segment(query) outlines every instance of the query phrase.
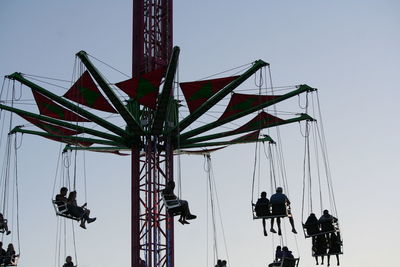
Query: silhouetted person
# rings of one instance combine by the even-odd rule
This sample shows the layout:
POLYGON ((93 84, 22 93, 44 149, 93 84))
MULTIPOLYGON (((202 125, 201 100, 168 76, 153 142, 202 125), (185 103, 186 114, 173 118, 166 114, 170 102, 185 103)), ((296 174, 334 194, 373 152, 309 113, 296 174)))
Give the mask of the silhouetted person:
POLYGON ((67 201, 67 206, 69 214, 70 214, 75 217, 80 219, 81 222, 80 227, 86 229, 86 222, 90 223, 95 221, 97 219, 95 218, 90 218, 89 216, 90 214, 90 210, 85 208, 87 204, 88 203, 83 204, 82 206, 78 206, 77 204, 76 197, 77 193, 76 191, 72 191, 69 195, 67 201))
POLYGON ((321 263, 323 266, 324 262, 324 255, 327 254, 328 244, 328 242, 325 235, 317 235, 313 240, 312 251, 313 249, 315 259, 316 261, 316 265, 318 265, 318 258, 320 255, 321 259, 321 263))
POLYGON ((4 260, 4 265, 15 265, 16 263, 16 259, 18 256, 15 251, 14 247, 12 243, 10 243, 7 248, 6 253, 4 260))
POLYGON ((4 263, 6 255, 6 250, 4 250, 3 245, 2 241, 1 243, 0 241, 0 265, 4 263))
POLYGON ((312 236, 312 241, 314 244, 315 239, 315 235, 317 235, 320 231, 320 224, 315 214, 313 213, 311 213, 304 224, 304 227, 306 231, 307 235, 312 236))
POLYGON ((334 234, 336 233, 331 233, 329 241, 328 261, 328 266, 330 266, 330 255, 336 255, 336 259, 338 267, 340 265, 339 256, 339 255, 341 252, 341 241, 339 235, 334 234))
POLYGON ((227 267, 227 261, 226 260, 222 260, 221 263, 221 267, 227 267))
MULTIPOLYGON (((267 194, 264 190, 262 193, 261 191, 261 196, 257 201, 255 205, 255 212, 257 217, 261 217, 270 216, 270 208, 269 199, 267 198, 267 194)), ((264 217, 262 220, 264 235, 265 236, 267 236, 266 224, 266 220, 264 217)))
POLYGON ((66 259, 66 263, 62 266, 65 267, 75 267, 72 261, 72 257, 71 256, 67 256, 66 259))
POLYGON ((324 214, 320 217, 319 221, 321 228, 321 232, 325 232, 334 231, 335 229, 334 225, 333 224, 338 221, 337 218, 333 217, 329 212, 328 210, 324 210, 323 213, 324 214))
POLYGON ((0 214, 0 229, 4 229, 5 232, 7 236, 8 235, 12 232, 10 231, 9 231, 7 222, 4 218, 3 214, 1 212, 0 214))
POLYGON ((308 235, 315 235, 319 233, 320 231, 319 226, 319 222, 315 214, 313 213, 311 213, 307 219, 304 225, 305 228, 308 235))
POLYGON ((168 181, 167 185, 166 186, 162 191, 163 196, 165 200, 175 200, 179 201, 181 214, 179 220, 180 224, 188 224, 190 223, 186 220, 191 220, 197 218, 197 216, 192 214, 191 213, 190 211, 188 202, 185 200, 181 200, 175 195, 173 191, 175 187, 175 182, 173 181, 168 181))
POLYGON ((294 257, 292 253, 293 252, 289 250, 288 247, 284 246, 282 249, 283 254, 283 258, 288 258, 293 259, 294 257))
MULTIPOLYGON (((272 210, 272 215, 288 215, 286 206, 290 206, 290 202, 286 195, 282 193, 284 192, 283 191, 282 187, 277 187, 276 192, 276 193, 271 196, 270 201, 271 206, 272 210)), ((297 234, 297 231, 295 230, 294 221, 292 216, 289 216, 289 220, 292 227, 292 232, 296 234, 297 234)), ((278 234, 281 235, 281 220, 278 216, 277 220, 278 230, 278 234)), ((270 231, 274 233, 277 233, 274 229, 274 218, 272 218, 271 221, 271 227, 270 231)))
POLYGON ((59 212, 60 212, 63 214, 68 215, 69 213, 67 209, 66 211, 68 199, 67 198, 68 188, 64 187, 63 186, 60 190, 60 193, 56 195, 55 200, 55 202, 58 208, 59 212))
POLYGON ((288 248, 284 246, 282 249, 283 255, 283 266, 291 267, 295 267, 296 261, 292 253, 288 248))
POLYGON ((281 246, 277 246, 275 253, 275 257, 274 262, 268 265, 270 267, 276 266, 280 266, 281 264, 281 262, 283 258, 283 252, 281 246))

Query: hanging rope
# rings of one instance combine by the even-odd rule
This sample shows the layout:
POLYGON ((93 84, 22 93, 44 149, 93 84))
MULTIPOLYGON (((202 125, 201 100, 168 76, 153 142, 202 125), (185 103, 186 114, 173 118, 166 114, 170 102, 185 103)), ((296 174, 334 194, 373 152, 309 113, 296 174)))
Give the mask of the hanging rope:
POLYGON ((18 177, 18 155, 17 150, 18 152, 18 148, 16 145, 17 139, 17 135, 15 135, 15 147, 14 145, 15 161, 14 171, 15 179, 15 191, 16 197, 15 195, 16 205, 16 222, 17 228, 16 226, 17 231, 18 249, 18 254, 21 254, 20 238, 19 215, 19 196, 18 177))
POLYGON ((212 218, 213 237, 214 257, 215 261, 219 259, 218 238, 217 234, 215 205, 218 210, 220 224, 222 236, 224 243, 226 258, 229 263, 230 261, 227 245, 225 232, 223 224, 222 215, 219 202, 218 193, 211 161, 211 158, 209 154, 205 155, 206 160, 206 164, 205 169, 207 173, 208 186, 209 192, 211 213, 212 218))
MULTIPOLYGON (((277 150, 277 154, 278 166, 282 179, 284 188, 288 197, 290 197, 289 187, 288 187, 286 170, 284 157, 283 152, 281 136, 279 127, 273 127, 276 129, 277 137, 277 147, 276 145, 277 150)), ((268 64, 268 68, 269 78, 270 82, 271 94, 274 95, 274 87, 272 79, 272 74, 270 66, 268 64)), ((276 105, 273 105, 273 107, 274 115, 277 116, 277 112, 276 105)))
POLYGON ((325 137, 322 116, 319 99, 318 93, 318 91, 316 95, 317 97, 317 104, 319 116, 320 124, 321 126, 317 131, 321 147, 322 152, 321 153, 323 157, 325 167, 328 186, 329 192, 329 197, 331 206, 331 210, 334 215, 338 216, 335 197, 334 192, 333 184, 330 167, 328 155, 327 143, 325 137))
POLYGON ((251 206, 254 202, 254 195, 255 179, 256 175, 257 159, 257 154, 258 146, 258 142, 255 143, 254 161, 253 169, 252 186, 252 190, 251 195, 252 197, 251 202, 251 206))

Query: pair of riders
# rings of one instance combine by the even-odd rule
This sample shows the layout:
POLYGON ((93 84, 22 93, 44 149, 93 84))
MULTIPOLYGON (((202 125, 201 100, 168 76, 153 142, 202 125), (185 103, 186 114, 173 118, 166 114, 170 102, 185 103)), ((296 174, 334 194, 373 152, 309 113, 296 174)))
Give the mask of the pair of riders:
POLYGON ((170 200, 174 200, 179 202, 179 207, 176 211, 180 214, 180 217, 178 221, 182 224, 189 224, 188 220, 191 220, 197 218, 197 216, 192 214, 191 213, 190 211, 188 202, 185 200, 181 200, 175 195, 173 191, 175 188, 175 182, 173 181, 168 181, 166 187, 161 191, 163 196, 166 201, 170 200))
POLYGON ((312 247, 314 256, 316 260, 316 264, 318 265, 318 257, 320 256, 322 260, 322 264, 324 264, 324 255, 328 254, 328 267, 330 264, 330 255, 336 255, 337 265, 340 265, 339 256, 341 252, 342 240, 341 242, 340 232, 336 232, 335 223, 339 220, 331 215, 328 210, 324 210, 322 215, 318 220, 314 213, 311 213, 305 222, 304 227, 308 235, 312 235, 312 247))
POLYGON ((8 266, 9 265, 15 265, 16 263, 16 259, 18 256, 15 251, 13 244, 11 243, 8 245, 7 250, 4 250, 2 246, 4 245, 2 244, 4 243, 0 242, 0 265, 8 266))
POLYGON ((59 209, 66 206, 67 210, 62 214, 67 215, 69 215, 79 219, 81 223, 80 222, 80 227, 86 229, 86 222, 89 223, 93 222, 97 219, 95 218, 91 218, 89 217, 90 213, 90 210, 86 208, 87 203, 83 204, 82 206, 78 206, 76 200, 77 192, 72 190, 69 194, 68 198, 66 197, 68 192, 68 190, 65 186, 60 189, 60 194, 57 194, 55 198, 56 205, 57 205, 59 209))
MULTIPOLYGON (((292 216, 290 213, 290 202, 287 196, 283 192, 282 187, 276 187, 276 193, 271 196, 269 200, 267 197, 267 193, 264 191, 262 192, 260 197, 255 205, 255 212, 257 217, 267 217, 272 216, 271 221, 271 226, 270 230, 272 233, 276 233, 274 226, 275 216, 277 217, 278 235, 281 235, 281 217, 288 216, 290 223, 292 227, 292 232, 297 234, 297 232, 294 225, 294 221, 292 216)), ((262 218, 263 228, 265 237, 267 236, 266 223, 266 218, 262 218)))
POLYGON ((284 259, 293 261, 293 267, 295 264, 294 257, 291 251, 286 246, 282 247, 281 246, 277 246, 275 254, 275 258, 274 262, 268 265, 270 267, 277 266, 281 266, 282 260, 284 260, 284 259))
POLYGON ((331 215, 328 210, 324 210, 322 215, 318 220, 314 213, 311 213, 304 224, 304 228, 306 229, 308 235, 317 235, 321 233, 327 233, 335 231, 335 225, 334 225, 338 220, 338 219, 331 215))

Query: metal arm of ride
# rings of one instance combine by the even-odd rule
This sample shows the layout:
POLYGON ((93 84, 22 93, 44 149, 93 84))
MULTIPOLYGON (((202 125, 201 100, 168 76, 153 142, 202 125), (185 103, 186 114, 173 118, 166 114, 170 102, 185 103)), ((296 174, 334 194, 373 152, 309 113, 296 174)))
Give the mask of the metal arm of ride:
MULTIPOLYGON (((240 131, 233 130, 231 131, 214 134, 190 139, 185 139, 185 140, 181 142, 181 145, 193 144, 198 142, 207 141, 224 137, 238 134, 251 131, 258 130, 255 128, 250 128, 240 131)), ((274 123, 263 127, 259 127, 258 129, 262 129, 274 127, 300 121, 307 120, 312 120, 314 119, 307 114, 302 114, 299 117, 281 121, 281 122, 274 123)))
POLYGON ((167 70, 166 77, 164 82, 162 91, 159 98, 157 108, 155 115, 151 132, 153 134, 161 134, 162 132, 163 123, 164 123, 167 115, 167 111, 171 97, 171 93, 173 86, 173 82, 175 75, 180 51, 180 47, 174 47, 170 62, 167 70))
POLYGON ((14 80, 16 80, 29 87, 33 90, 38 92, 58 103, 63 106, 75 112, 91 121, 92 121, 107 129, 124 138, 128 140, 132 137, 126 131, 107 121, 91 113, 68 101, 52 93, 30 81, 26 79, 19 73, 14 73, 5 77, 14 80))
POLYGON ((307 85, 300 85, 298 89, 266 102, 254 107, 238 113, 225 119, 218 120, 182 134, 181 137, 181 141, 215 128, 232 121, 255 112, 264 108, 280 102, 287 99, 302 93, 305 92, 315 91, 316 89, 312 88, 307 85))
POLYGON ((19 115, 23 115, 27 116, 46 122, 59 126, 75 130, 80 132, 90 134, 99 137, 111 140, 115 142, 120 144, 124 144, 126 142, 121 137, 113 135, 103 132, 94 130, 90 128, 88 128, 74 124, 63 121, 49 117, 29 112, 15 108, 7 106, 0 104, 0 109, 6 110, 12 112, 13 112, 19 115))
POLYGON ((181 121, 171 132, 180 132, 182 131, 197 119, 231 92, 246 80, 258 70, 263 67, 269 64, 261 60, 257 60, 251 68, 230 83, 200 106, 200 107, 181 121))
POLYGON ((259 142, 264 142, 266 141, 274 143, 273 139, 269 136, 267 135, 263 137, 265 138, 255 140, 247 141, 237 141, 231 140, 233 141, 212 142, 203 143, 189 144, 182 144, 180 148, 196 148, 200 147, 219 146, 228 145, 241 144, 259 142))
POLYGON ((9 133, 12 134, 17 132, 29 134, 36 135, 49 138, 55 138, 59 139, 63 142, 67 142, 67 144, 69 140, 72 143, 83 143, 87 142, 92 143, 115 146, 119 144, 116 143, 111 141, 98 139, 72 136, 56 135, 48 133, 29 130, 21 129, 20 127, 16 127, 9 133))
POLYGON ((81 60, 106 95, 113 105, 118 112, 126 122, 129 128, 131 128, 135 135, 143 135, 143 130, 140 125, 134 117, 116 95, 97 69, 92 63, 89 59, 85 51, 81 51, 76 54, 81 60))
MULTIPOLYGON (((91 146, 92 147, 84 147, 67 145, 63 150, 64 153, 67 150, 78 150, 78 151, 82 150, 96 152, 109 152, 111 153, 117 151, 124 150, 129 152, 130 154, 131 149, 127 147, 114 146, 106 147, 98 147, 100 146, 95 147, 91 146)), ((127 155, 129 155, 128 153, 127 155)))

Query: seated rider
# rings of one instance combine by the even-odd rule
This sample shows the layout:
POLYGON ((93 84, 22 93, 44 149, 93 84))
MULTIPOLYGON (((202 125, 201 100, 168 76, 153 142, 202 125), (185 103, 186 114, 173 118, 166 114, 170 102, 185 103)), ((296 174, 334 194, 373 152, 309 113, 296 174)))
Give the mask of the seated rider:
POLYGON ((61 210, 65 214, 69 213, 67 211, 63 211, 64 210, 62 209, 66 207, 68 200, 66 196, 67 196, 68 188, 64 187, 63 186, 60 190, 60 193, 56 195, 55 200, 55 202, 60 212, 61 210))
POLYGON ((181 213, 179 221, 182 224, 188 224, 190 223, 186 220, 191 220, 197 218, 197 216, 190 213, 189 206, 188 202, 184 200, 179 200, 177 196, 175 195, 173 191, 175 187, 175 182, 173 181, 168 181, 166 187, 162 190, 162 194, 165 200, 178 200, 180 204, 180 209, 181 213))
POLYGON ((65 267, 75 267, 72 261, 72 257, 71 256, 67 256, 66 259, 66 263, 62 266, 65 267))
POLYGON ((12 243, 10 243, 7 248, 6 254, 4 260, 4 264, 5 266, 10 265, 15 265, 16 263, 16 258, 20 255, 16 255, 16 253, 14 247, 12 243))
POLYGON ((6 233, 6 235, 8 235, 12 232, 10 231, 9 231, 8 227, 7 222, 4 218, 3 214, 1 212, 0 214, 0 229, 4 229, 6 233))
POLYGON ((319 222, 321 226, 321 232, 328 232, 333 231, 335 230, 334 223, 338 221, 337 218, 336 218, 330 214, 328 210, 324 210, 323 213, 324 214, 320 217, 319 222))
MULTIPOLYGON (((276 193, 271 196, 270 201, 271 206, 272 210, 272 215, 287 215, 287 210, 286 206, 290 206, 290 202, 289 200, 285 194, 283 194, 283 190, 282 187, 277 187, 276 192, 276 193)), ((292 232, 296 234, 298 233, 295 229, 294 222, 292 215, 291 217, 290 215, 289 220, 292 227, 292 232)), ((279 216, 277 219, 278 230, 278 234, 281 235, 281 221, 279 216)), ((270 231, 274 233, 276 233, 276 232, 273 226, 274 224, 274 218, 272 218, 271 221, 271 227, 270 231)))
POLYGON ((276 266, 280 266, 281 264, 281 263, 283 256, 283 252, 281 246, 277 246, 275 254, 275 258, 274 262, 268 265, 270 267, 276 266))
POLYGON ((294 257, 292 253, 293 252, 289 250, 288 247, 285 246, 282 248, 283 258, 289 258, 294 259, 294 257))
POLYGON ((94 222, 97 218, 91 218, 89 217, 90 213, 90 210, 85 208, 87 204, 88 203, 83 204, 82 206, 78 206, 77 204, 76 197, 77 193, 76 191, 72 191, 69 195, 67 201, 67 203, 68 213, 74 217, 79 218, 81 222, 80 227, 86 229, 86 225, 85 224, 86 222, 90 223, 94 222))
MULTIPOLYGON (((267 198, 267 194, 264 190, 262 193, 261 191, 261 197, 257 200, 256 204, 252 204, 256 207, 254 209, 257 217, 271 216, 270 215, 270 208, 269 199, 267 198)), ((267 236, 266 223, 266 219, 264 218, 263 217, 262 221, 264 233, 264 236, 267 236)))
POLYGON ((4 245, 2 244, 4 243, 0 242, 0 265, 2 265, 4 263, 6 255, 6 251, 4 250, 2 246, 4 245))
POLYGON ((315 214, 313 213, 311 213, 304 224, 304 228, 306 229, 308 235, 315 235, 319 233, 320 231, 319 226, 319 222, 315 214))

